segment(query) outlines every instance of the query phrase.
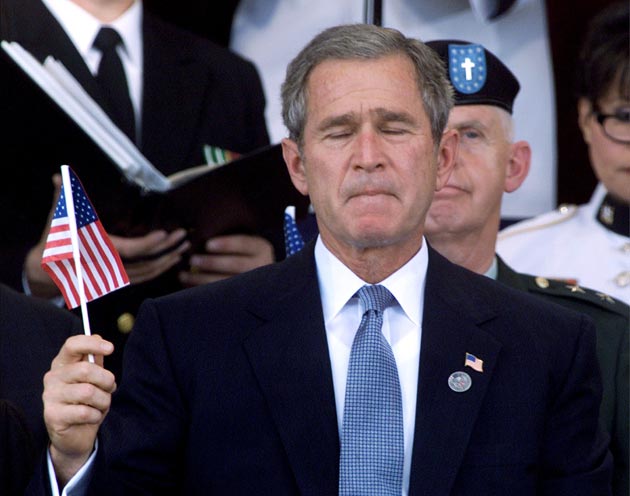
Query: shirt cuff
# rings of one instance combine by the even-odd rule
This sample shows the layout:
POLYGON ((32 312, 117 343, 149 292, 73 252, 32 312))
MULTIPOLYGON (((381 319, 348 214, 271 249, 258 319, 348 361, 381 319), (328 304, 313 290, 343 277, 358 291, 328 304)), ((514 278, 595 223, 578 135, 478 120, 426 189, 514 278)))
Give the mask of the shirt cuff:
MULTIPOLYGON (((68 482, 61 493, 61 496, 83 496, 87 494, 87 488, 90 478, 94 461, 98 448, 98 439, 97 439, 92 453, 86 462, 81 468, 68 482)), ((54 468, 50 454, 50 449, 47 452, 47 463, 49 480, 52 496, 60 496, 59 489, 56 478, 54 468)))
MULTIPOLYGON (((24 294, 29 296, 33 295, 30 289, 30 285, 28 283, 28 279, 24 270, 22 272, 22 285, 24 294)), ((48 299, 52 304, 60 308, 64 306, 64 299, 62 295, 48 299)))

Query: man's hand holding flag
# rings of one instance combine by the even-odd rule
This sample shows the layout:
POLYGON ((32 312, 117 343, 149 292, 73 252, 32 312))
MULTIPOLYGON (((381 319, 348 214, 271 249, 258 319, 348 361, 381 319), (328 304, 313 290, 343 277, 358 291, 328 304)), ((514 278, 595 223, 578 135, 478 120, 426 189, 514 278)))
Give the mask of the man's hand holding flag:
POLYGON ((85 335, 91 335, 86 303, 129 284, 129 280, 119 255, 102 225, 77 176, 66 164, 61 168, 62 178, 62 188, 51 223, 42 259, 42 267, 51 277, 62 293, 67 306, 71 309, 81 305, 85 335))

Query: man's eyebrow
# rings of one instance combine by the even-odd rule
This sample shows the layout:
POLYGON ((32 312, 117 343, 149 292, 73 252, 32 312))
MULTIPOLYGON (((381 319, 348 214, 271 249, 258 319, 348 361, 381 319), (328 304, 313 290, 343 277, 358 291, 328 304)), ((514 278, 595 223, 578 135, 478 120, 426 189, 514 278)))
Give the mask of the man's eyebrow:
POLYGON ((394 111, 382 108, 378 108, 373 111, 381 122, 397 122, 417 126, 419 121, 411 114, 407 112, 403 111, 394 111))
POLYGON ((324 131, 328 129, 340 126, 346 126, 356 124, 357 118, 354 113, 348 113, 329 117, 323 120, 317 127, 317 131, 324 131))
MULTIPOLYGON (((376 117, 378 121, 382 123, 395 122, 402 123, 414 126, 418 126, 417 121, 410 113, 402 111, 394 111, 382 108, 378 108, 371 111, 376 117)), ((317 130, 320 132, 336 127, 351 126, 357 125, 360 120, 359 116, 354 112, 350 112, 344 114, 332 116, 325 119, 318 125, 317 130)))

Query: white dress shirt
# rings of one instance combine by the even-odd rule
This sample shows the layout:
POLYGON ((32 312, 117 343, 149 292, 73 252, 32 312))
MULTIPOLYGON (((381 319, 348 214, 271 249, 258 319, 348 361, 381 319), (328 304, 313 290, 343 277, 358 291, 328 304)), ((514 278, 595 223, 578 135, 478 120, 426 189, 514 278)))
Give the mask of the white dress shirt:
MULTIPOLYGON (((380 283, 392 293, 397 303, 384 311, 382 333, 392 348, 398 370, 402 394, 404 443, 403 495, 408 495, 415 424, 425 280, 428 263, 428 251, 424 239, 422 248, 408 263, 380 283)), ((347 373, 352 344, 362 317, 359 301, 355 294, 366 282, 359 278, 327 249, 319 237, 314 250, 326 332, 331 364, 339 432, 341 436, 347 373)))
POLYGON ((60 24, 85 62, 92 74, 96 75, 101 58, 101 52, 93 47, 93 43, 101 27, 106 26, 114 28, 120 35, 123 41, 124 47, 117 47, 117 51, 123 65, 127 79, 131 100, 134 110, 136 126, 136 135, 140 137, 143 70, 142 7, 142 2, 137 0, 120 17, 109 23, 103 23, 71 0, 41 0, 60 24))

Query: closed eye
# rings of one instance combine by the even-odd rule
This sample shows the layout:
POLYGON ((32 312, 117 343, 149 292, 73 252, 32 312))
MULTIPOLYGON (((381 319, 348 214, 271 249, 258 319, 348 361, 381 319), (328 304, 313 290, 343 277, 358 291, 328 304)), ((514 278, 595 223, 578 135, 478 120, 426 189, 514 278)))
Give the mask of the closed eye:
POLYGON ((407 129, 401 128, 385 128, 380 131, 383 133, 389 135, 400 135, 404 134, 408 132, 407 129))
POLYGON ((335 131, 331 132, 326 135, 326 138, 335 140, 347 138, 347 137, 351 136, 352 132, 349 130, 341 130, 339 131, 335 131))

